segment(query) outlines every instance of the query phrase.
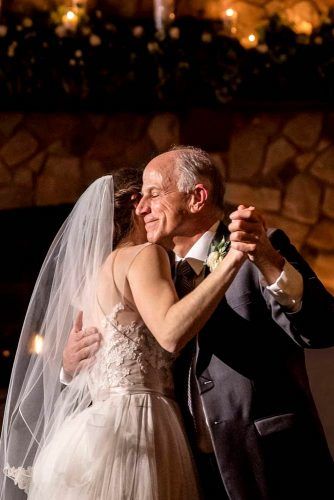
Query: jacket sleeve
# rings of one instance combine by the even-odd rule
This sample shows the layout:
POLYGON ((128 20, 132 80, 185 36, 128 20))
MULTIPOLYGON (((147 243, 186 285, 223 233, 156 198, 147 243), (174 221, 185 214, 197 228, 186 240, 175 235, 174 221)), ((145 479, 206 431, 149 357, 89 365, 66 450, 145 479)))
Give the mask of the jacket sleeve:
POLYGON ((272 244, 281 254, 286 260, 290 262, 303 277, 303 292, 301 308, 298 312, 289 312, 277 303, 266 289, 262 291, 267 304, 272 310, 273 319, 287 331, 297 344, 304 348, 324 348, 334 346, 334 298, 325 288, 312 269, 292 244, 286 234, 282 230, 278 229, 271 232, 269 236, 272 244))

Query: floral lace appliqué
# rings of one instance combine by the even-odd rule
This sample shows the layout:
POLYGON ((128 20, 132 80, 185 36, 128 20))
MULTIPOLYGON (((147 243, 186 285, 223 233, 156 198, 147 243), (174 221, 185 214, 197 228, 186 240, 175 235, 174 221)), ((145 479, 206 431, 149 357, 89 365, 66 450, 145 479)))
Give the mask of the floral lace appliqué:
POLYGON ((172 355, 163 349, 148 330, 142 321, 138 322, 133 321, 128 324, 122 324, 118 322, 117 315, 121 312, 126 310, 126 306, 122 303, 118 303, 114 308, 111 314, 106 315, 102 321, 102 325, 104 329, 104 342, 101 348, 99 364, 101 377, 99 386, 105 389, 112 387, 132 385, 159 378, 164 386, 171 387, 172 383, 171 366, 174 359, 172 355))
POLYGON ((19 489, 24 490, 24 492, 28 494, 32 473, 32 467, 28 467, 27 469, 20 467, 17 468, 6 465, 3 470, 4 474, 13 480, 15 485, 17 485, 19 489))

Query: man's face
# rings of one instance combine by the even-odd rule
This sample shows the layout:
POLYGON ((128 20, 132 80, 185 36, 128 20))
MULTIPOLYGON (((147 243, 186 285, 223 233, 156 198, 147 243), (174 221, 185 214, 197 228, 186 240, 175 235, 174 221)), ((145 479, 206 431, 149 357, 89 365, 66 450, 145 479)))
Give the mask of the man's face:
POLYGON ((188 195, 179 191, 177 186, 178 174, 175 164, 175 160, 176 156, 175 152, 169 152, 158 156, 151 161, 145 168, 143 176, 143 185, 142 190, 143 196, 137 207, 136 213, 144 218, 148 241, 154 243, 159 243, 169 248, 173 248, 172 239, 175 236, 183 236, 186 232, 187 222, 189 222, 189 212, 187 206, 188 195))

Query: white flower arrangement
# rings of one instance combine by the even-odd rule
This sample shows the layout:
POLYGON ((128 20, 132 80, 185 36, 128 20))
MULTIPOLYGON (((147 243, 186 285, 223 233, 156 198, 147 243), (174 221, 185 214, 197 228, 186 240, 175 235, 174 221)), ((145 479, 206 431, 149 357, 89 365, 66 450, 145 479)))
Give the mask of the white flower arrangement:
POLYGON ((215 270, 218 265, 228 253, 230 245, 230 241, 226 240, 224 236, 221 241, 218 243, 212 245, 211 247, 211 251, 206 260, 206 264, 209 268, 211 272, 215 270))

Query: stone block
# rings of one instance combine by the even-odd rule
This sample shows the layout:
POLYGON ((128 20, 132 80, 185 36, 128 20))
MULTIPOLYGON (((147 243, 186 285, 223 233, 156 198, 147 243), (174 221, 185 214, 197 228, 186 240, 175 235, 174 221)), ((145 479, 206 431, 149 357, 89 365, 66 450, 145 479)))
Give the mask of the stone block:
POLYGON ((310 171, 313 175, 326 182, 330 184, 334 185, 334 146, 332 146, 321 153, 315 161, 311 167, 310 171))
POLYGON ((268 227, 273 227, 282 229, 289 237, 292 243, 299 249, 301 249, 306 241, 306 239, 310 229, 310 225, 300 223, 286 217, 277 214, 269 213, 265 213, 264 216, 267 226, 268 227))
POLYGON ((284 129, 284 135, 297 146, 303 149, 312 149, 318 141, 321 133, 323 122, 323 113, 301 113, 292 118, 287 124, 284 129))
POLYGON ((118 113, 108 118, 106 126, 95 136, 94 140, 86 154, 85 157, 105 161, 110 161, 112 166, 113 159, 122 162, 128 147, 145 137, 146 133, 148 119, 146 116, 129 113, 118 113))
POLYGON ((268 148, 263 170, 263 174, 267 177, 274 177, 280 170, 282 168, 295 157, 297 152, 296 148, 287 141, 284 137, 280 137, 269 145, 268 148))
POLYGON ((0 183, 1 185, 5 184, 9 184, 11 180, 11 175, 10 173, 3 163, 0 160, 0 183))
POLYGON ((82 163, 83 173, 85 185, 89 186, 88 185, 98 178, 106 174, 106 172, 103 165, 100 161, 92 159, 84 159, 82 163))
POLYGON ((334 221, 327 219, 323 219, 317 224, 313 227, 307 239, 307 244, 319 250, 334 251, 334 221))
POLYGON ((313 265, 313 268, 316 273, 326 288, 334 295, 334 254, 329 254, 326 252, 323 253, 319 252, 317 256, 313 265))
POLYGON ((226 165, 223 158, 221 154, 217 152, 213 153, 209 153, 211 160, 216 167, 218 168, 222 175, 224 180, 226 177, 226 165))
POLYGON ((46 153, 44 152, 40 152, 29 161, 28 161, 27 165, 30 170, 35 173, 39 173, 42 168, 43 167, 46 156, 46 153))
POLYGON ((157 115, 153 117, 148 127, 148 135, 152 142, 156 151, 160 153, 165 151, 174 145, 179 144, 180 140, 180 124, 177 116, 171 113, 163 113, 157 115))
POLYGON ((10 112, 0 112, 0 130, 3 135, 7 137, 10 137, 13 133, 16 127, 19 125, 23 118, 23 114, 22 113, 10 112))
POLYGON ((38 148, 38 144, 36 140, 29 132, 24 130, 21 130, 15 134, 8 142, 4 144, 0 151, 0 155, 9 166, 14 166, 28 159, 35 153, 38 148))
POLYGON ((72 131, 72 130, 80 121, 80 116, 67 113, 31 113, 26 116, 25 122, 27 129, 31 131, 34 135, 42 141, 44 147, 51 143, 68 136, 72 131))
POLYGON ((266 146, 268 141, 267 135, 263 130, 253 127, 249 127, 235 132, 232 136, 229 154, 229 179, 233 181, 246 181, 252 179, 255 175, 260 173, 265 155, 266 146))
POLYGON ((253 118, 252 124, 263 131, 268 137, 272 137, 278 133, 282 125, 283 121, 282 115, 274 113, 260 113, 253 118))
POLYGON ((309 152, 300 155, 296 157, 295 162, 295 164, 298 170, 302 172, 303 171, 307 170, 310 165, 314 160, 316 156, 317 155, 313 152, 309 152))
POLYGON ((325 189, 325 194, 322 209, 323 213, 328 217, 334 219, 334 188, 329 187, 325 189))
POLYGON ((13 177, 14 183, 19 186, 21 186, 27 189, 28 190, 32 190, 33 186, 33 176, 32 171, 25 167, 21 167, 16 170, 15 171, 13 177))
POLYGON ((84 180, 80 170, 80 162, 79 158, 73 157, 65 157, 50 156, 47 160, 44 171, 38 179, 36 190, 36 205, 54 205, 75 202, 83 190, 84 180))
POLYGON ((320 209, 321 187, 318 181, 311 176, 306 174, 299 174, 294 177, 287 187, 285 197, 283 203, 283 214, 297 221, 310 224, 315 223, 318 219, 320 209))
POLYGON ((265 187, 251 186, 243 184, 233 183, 227 183, 225 198, 226 202, 232 205, 237 205, 242 204, 247 206, 252 205, 261 210, 268 211, 279 211, 281 203, 281 195, 279 190, 265 187))

